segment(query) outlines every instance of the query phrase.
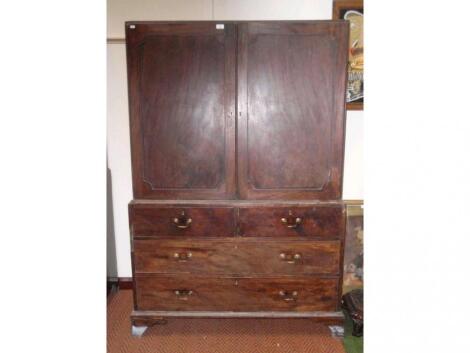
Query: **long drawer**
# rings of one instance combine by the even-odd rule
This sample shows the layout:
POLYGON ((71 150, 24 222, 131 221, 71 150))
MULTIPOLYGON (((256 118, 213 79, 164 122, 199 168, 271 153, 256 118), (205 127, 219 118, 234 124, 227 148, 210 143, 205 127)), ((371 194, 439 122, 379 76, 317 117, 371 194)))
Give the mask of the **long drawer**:
POLYGON ((137 310, 174 311, 261 311, 265 310, 274 311, 329 311, 337 309, 338 279, 334 278, 301 277, 289 278, 274 277, 270 278, 215 277, 177 276, 143 275, 136 275, 135 281, 136 287, 137 310))
POLYGON ((147 205, 130 205, 129 209, 130 219, 130 223, 133 236, 169 236, 184 237, 188 236, 201 237, 207 237, 234 236, 236 229, 235 209, 227 207, 154 207, 147 205))
POLYGON ((338 238, 340 234, 343 234, 345 226, 345 215, 343 207, 339 206, 318 206, 314 207, 241 207, 239 210, 239 227, 240 235, 247 237, 305 237, 338 238))
POLYGON ((337 275, 340 270, 340 241, 248 241, 244 239, 238 241, 228 240, 163 240, 145 239, 143 240, 134 240, 134 264, 136 273, 173 273, 228 274, 246 275, 267 274, 289 275, 326 274, 337 275))

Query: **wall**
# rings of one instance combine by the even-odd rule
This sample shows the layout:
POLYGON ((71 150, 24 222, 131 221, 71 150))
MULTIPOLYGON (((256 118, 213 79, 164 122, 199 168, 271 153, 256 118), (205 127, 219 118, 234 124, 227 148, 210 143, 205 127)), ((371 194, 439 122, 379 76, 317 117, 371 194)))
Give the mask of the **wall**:
MULTIPOLYGON (((177 0, 108 0, 108 11, 107 36, 109 40, 107 46, 107 103, 108 107, 107 120, 107 144, 108 166, 111 172, 112 184, 112 193, 117 271, 119 277, 131 277, 130 245, 128 224, 127 205, 132 198, 129 128, 127 96, 125 45, 123 41, 124 35, 124 22, 128 20, 269 20, 330 19, 332 11, 332 0, 193 0, 189 1, 177 0)), ((350 111, 347 116, 345 168, 343 191, 343 199, 362 199, 362 147, 363 113, 356 111, 350 111)))

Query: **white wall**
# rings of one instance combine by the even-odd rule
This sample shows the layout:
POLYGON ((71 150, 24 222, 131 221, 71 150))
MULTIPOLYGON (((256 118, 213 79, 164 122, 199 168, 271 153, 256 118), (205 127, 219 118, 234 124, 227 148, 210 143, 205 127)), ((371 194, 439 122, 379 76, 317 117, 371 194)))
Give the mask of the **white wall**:
MULTIPOLYGON (((124 22, 131 20, 280 20, 313 19, 330 19, 332 11, 332 0, 165 0, 108 0, 108 38, 124 38, 124 22)), ((108 165, 111 171, 112 181, 112 190, 118 277, 131 277, 130 245, 127 206, 132 197, 129 127, 127 96, 125 45, 121 43, 107 43, 108 59, 107 80, 108 86, 107 143, 108 165)), ((362 174, 363 113, 358 111, 349 111, 347 117, 345 168, 343 191, 343 199, 363 199, 362 174)))
POLYGON ((107 44, 107 156, 111 177, 115 240, 117 274, 121 277, 131 277, 130 245, 128 222, 127 205, 132 198, 130 143, 128 108, 125 46, 121 44, 107 44))
POLYGON ((363 126, 364 120, 362 111, 347 111, 346 130, 345 153, 343 188, 343 200, 363 200, 363 126))
POLYGON ((125 21, 136 20, 151 20, 160 21, 165 20, 169 21, 174 20, 211 20, 212 16, 212 0, 107 0, 107 34, 108 38, 124 38, 124 25, 125 21))
POLYGON ((247 0, 214 0, 214 20, 282 20, 319 19, 330 19, 332 11, 332 0, 247 0))

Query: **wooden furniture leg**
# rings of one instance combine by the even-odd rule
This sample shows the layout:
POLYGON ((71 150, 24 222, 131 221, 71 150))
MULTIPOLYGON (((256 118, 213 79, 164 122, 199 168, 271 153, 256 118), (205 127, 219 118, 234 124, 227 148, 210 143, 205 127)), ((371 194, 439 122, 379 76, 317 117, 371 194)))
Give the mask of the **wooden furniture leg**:
POLYGON ((132 325, 131 332, 132 336, 136 337, 141 338, 145 332, 148 328, 154 325, 162 325, 167 323, 167 320, 162 317, 137 318, 131 317, 132 325))

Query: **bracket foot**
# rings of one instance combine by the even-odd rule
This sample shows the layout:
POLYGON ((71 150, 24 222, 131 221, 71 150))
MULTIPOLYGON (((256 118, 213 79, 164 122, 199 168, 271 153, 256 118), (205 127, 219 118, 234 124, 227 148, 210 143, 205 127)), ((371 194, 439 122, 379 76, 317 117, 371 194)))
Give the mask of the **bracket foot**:
POLYGON ((148 327, 149 326, 136 326, 132 325, 131 332, 132 336, 136 337, 141 338, 143 334, 144 334, 148 327))
POLYGON ((333 338, 342 339, 344 338, 344 328, 343 326, 333 325, 332 326, 328 326, 330 330, 331 334, 333 338))

